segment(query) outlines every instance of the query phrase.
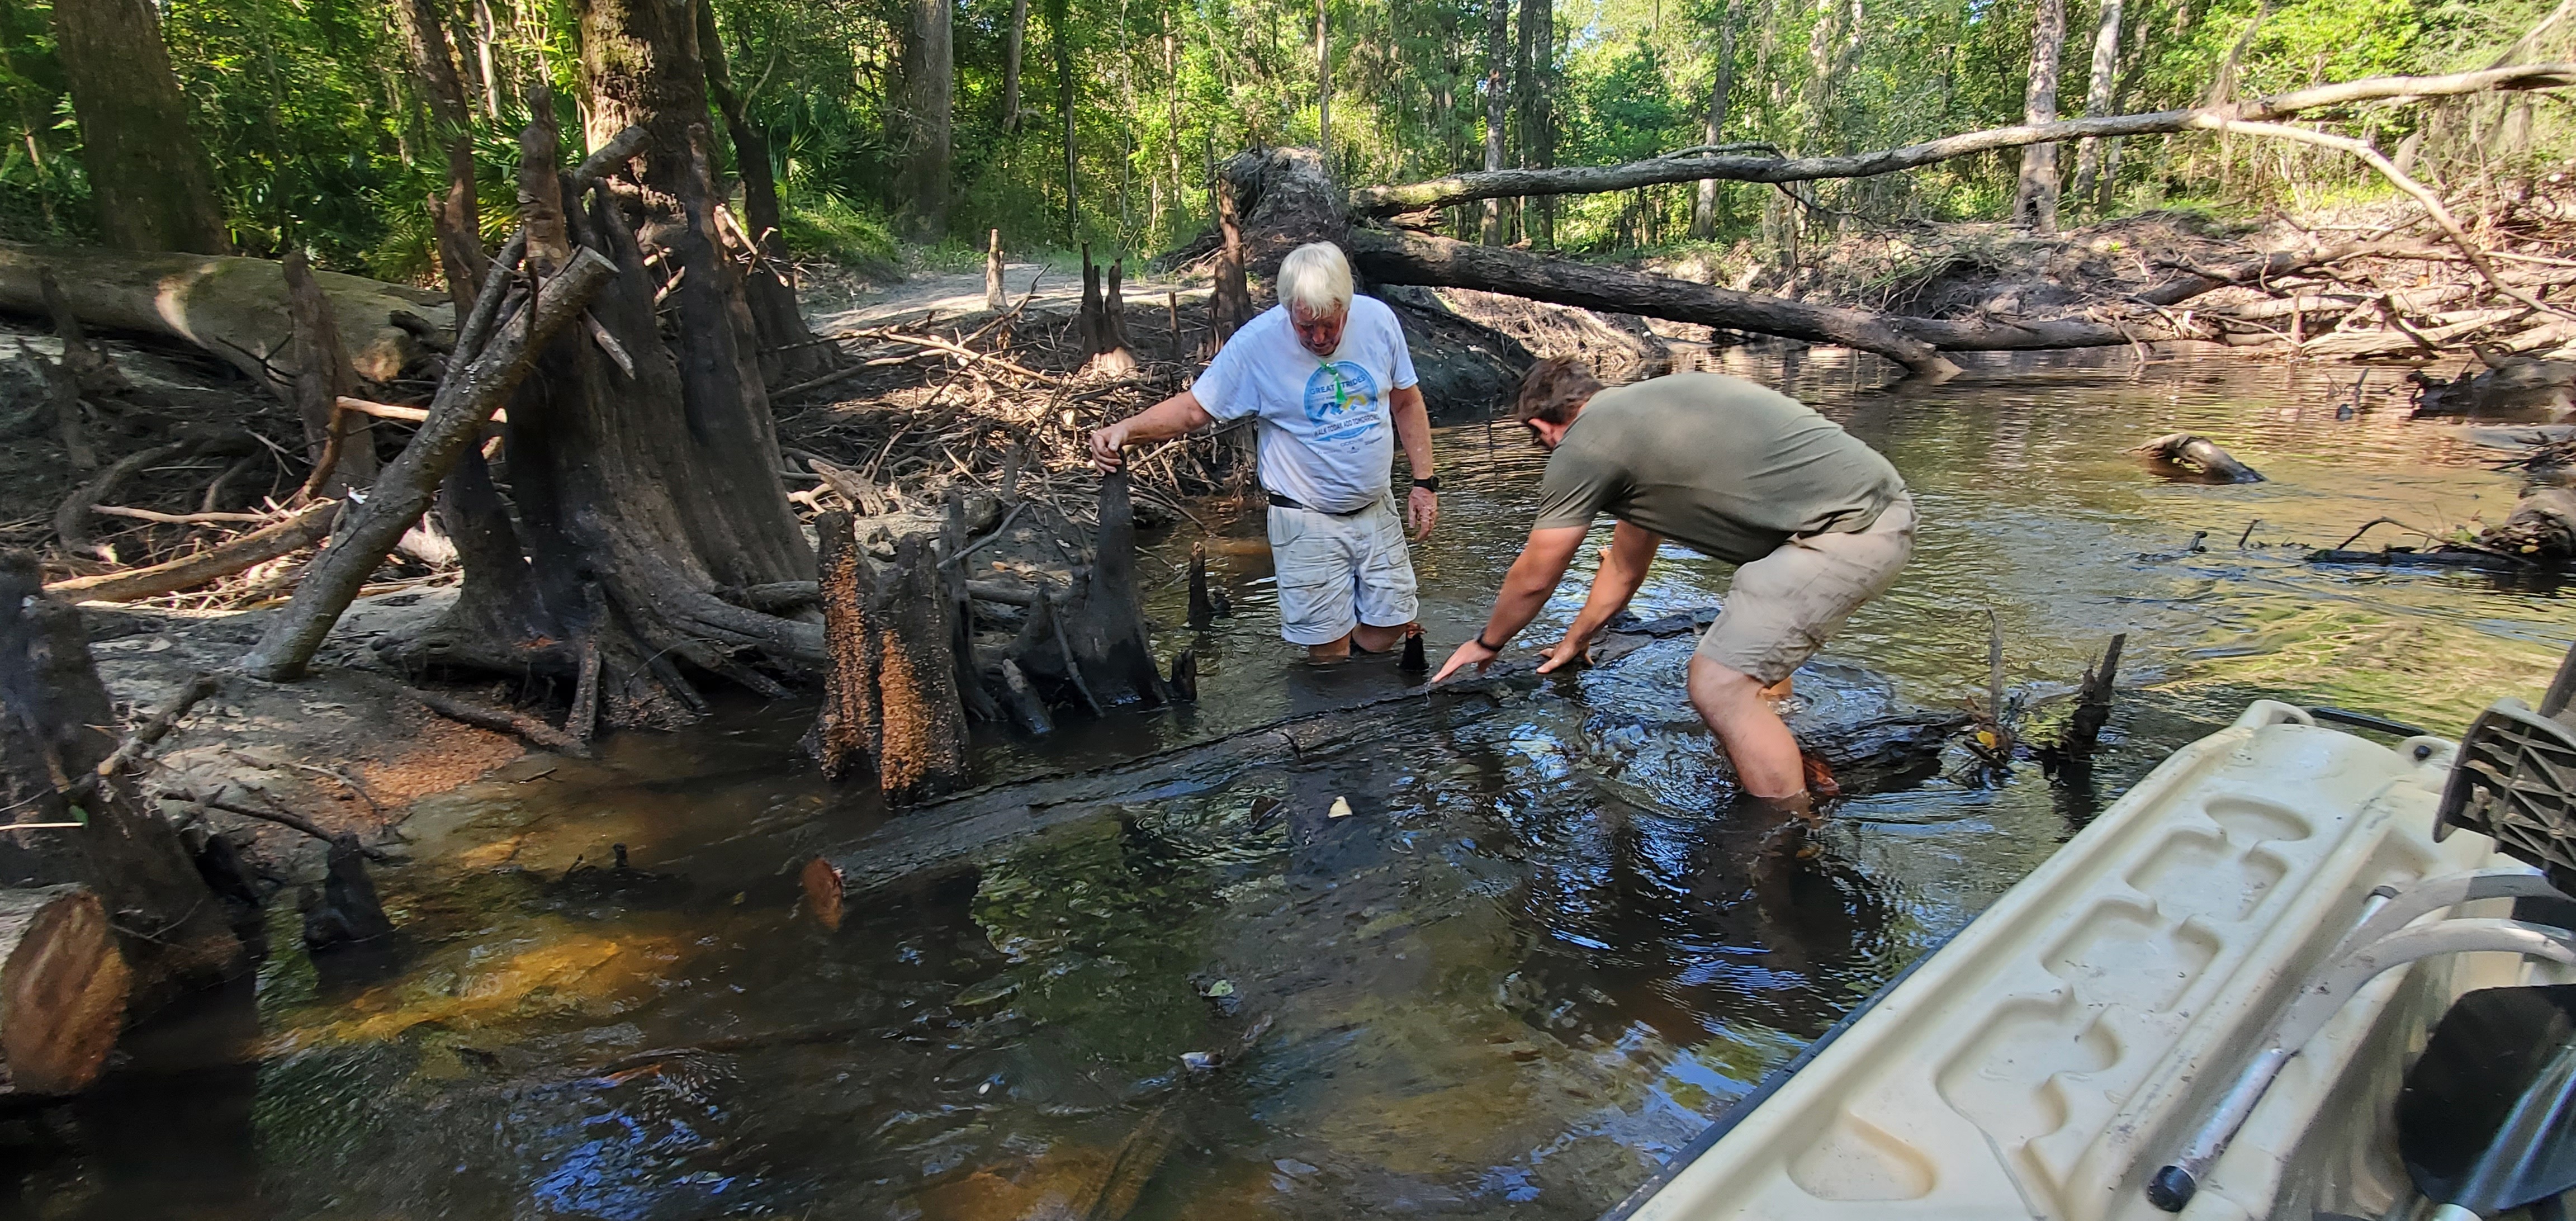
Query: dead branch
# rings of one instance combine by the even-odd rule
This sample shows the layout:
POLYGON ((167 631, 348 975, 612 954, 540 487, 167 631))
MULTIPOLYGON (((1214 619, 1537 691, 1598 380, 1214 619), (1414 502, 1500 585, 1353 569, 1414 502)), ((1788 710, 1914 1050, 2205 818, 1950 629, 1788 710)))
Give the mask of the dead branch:
POLYGON ((148 567, 64 580, 45 586, 47 594, 73 601, 125 602, 198 587, 316 543, 328 533, 341 507, 336 499, 309 504, 292 517, 189 556, 148 567))
POLYGON ((1383 216, 1448 207, 1483 199, 1602 192, 1707 179, 1775 183, 1877 176, 1978 153, 2091 138, 2176 133, 2221 123, 2263 123, 2311 110, 2372 100, 2463 95, 2498 90, 2544 89, 2576 85, 2576 63, 2545 63, 2431 77, 2380 77, 2317 87, 2229 105, 1995 128, 1887 150, 1839 156, 1792 158, 1753 156, 1662 157, 1614 166, 1474 171, 1417 183, 1364 188, 1350 193, 1350 212, 1357 216, 1383 216))

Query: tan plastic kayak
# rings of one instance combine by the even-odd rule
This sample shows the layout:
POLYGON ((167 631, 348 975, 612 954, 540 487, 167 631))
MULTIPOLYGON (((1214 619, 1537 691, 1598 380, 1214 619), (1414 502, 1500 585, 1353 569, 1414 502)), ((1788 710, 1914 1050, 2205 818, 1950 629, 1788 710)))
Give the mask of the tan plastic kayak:
MULTIPOLYGON (((2258 700, 2230 727, 2181 750, 1776 1084, 1683 1154, 1614 1216, 1671 1221, 2038 1217, 2162 1221, 2142 1187, 2219 1100, 2291 993, 2353 926, 2373 888, 2471 869, 2515 866, 2476 833, 2432 841, 2433 811, 2454 751, 2451 742, 2420 736, 2391 747, 2317 724, 2298 707, 2258 700)), ((2202 1219, 2380 1213, 2409 1193, 2385 1129, 2408 1051, 2460 991, 2558 976, 2511 955, 2478 953, 2418 962, 2372 981, 2288 1062, 2182 1215, 2202 1219)), ((2452 914, 2502 915, 2508 903, 2492 900, 2452 914)))

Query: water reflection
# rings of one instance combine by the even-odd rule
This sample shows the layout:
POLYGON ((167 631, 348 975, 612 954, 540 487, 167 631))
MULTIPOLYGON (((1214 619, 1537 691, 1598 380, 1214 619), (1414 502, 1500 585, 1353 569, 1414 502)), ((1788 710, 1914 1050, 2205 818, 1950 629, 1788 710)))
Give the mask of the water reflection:
MULTIPOLYGON (((2010 684, 2033 697, 2065 692, 2113 632, 2130 633, 2123 691, 2089 786, 2030 767, 1994 788, 1918 773, 1849 799, 1814 829, 1741 808, 1680 694, 1681 641, 1404 737, 1353 742, 1199 792, 1119 803, 951 873, 865 896, 836 933, 799 917, 793 869, 897 816, 795 762, 805 708, 744 708, 701 733, 612 739, 601 761, 533 761, 422 809, 411 825, 425 863, 379 875, 410 952, 398 977, 325 993, 302 954, 280 954, 260 981, 260 1027, 193 1061, 139 1061, 84 1104, 0 1116, 0 1178, 27 1210, 60 1215, 666 1217, 1342 1216, 1412 1210, 1555 1218, 1594 1214, 1891 974, 1996 896, 2163 755, 2262 694, 2343 705, 2454 731, 2493 694, 2537 689, 2576 622, 2553 589, 2511 588, 2472 575, 2312 570, 2300 558, 2376 515, 2435 529, 2501 513, 2518 489, 2446 425, 2411 420, 2376 391, 2354 413, 2348 372, 2230 362, 2161 364, 2132 379, 2125 353, 1988 364, 1950 386, 1882 394, 1865 362, 1811 352, 1736 366, 1802 394, 1888 453, 1913 485, 1925 519, 1914 566, 1799 682, 1808 724, 1850 723, 1901 705, 1950 708, 1983 689, 1987 612, 2004 625, 2010 684), (2210 434, 2272 480, 2221 488, 2157 479, 2128 447, 2178 429, 2210 434)), ((1178 578, 1149 592, 1162 648, 1197 647, 1204 699, 1193 709, 1069 724, 1046 743, 980 742, 976 767, 993 778, 1061 769, 1388 693, 1406 681, 1389 663, 1310 670, 1278 639, 1266 553, 1250 542, 1211 549, 1238 616, 1191 634, 1178 578)), ((1440 432, 1445 523, 1416 561, 1435 644, 1471 633, 1525 529, 1543 456, 1514 436, 1469 425, 1440 432)), ((1726 585, 1724 566, 1681 554, 1659 564, 1638 599, 1643 616, 1706 607, 1726 585)), ((1574 584, 1526 639, 1544 645, 1581 599, 1574 584)))

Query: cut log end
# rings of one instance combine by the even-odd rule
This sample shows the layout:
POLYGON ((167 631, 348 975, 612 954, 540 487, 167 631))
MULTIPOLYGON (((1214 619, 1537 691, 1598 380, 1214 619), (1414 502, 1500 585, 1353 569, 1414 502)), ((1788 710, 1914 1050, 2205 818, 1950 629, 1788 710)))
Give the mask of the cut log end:
POLYGON ((826 929, 837 930, 841 925, 844 913, 845 881, 843 871, 825 858, 817 857, 808 862, 800 875, 809 910, 826 929))
POLYGON ((122 1029, 130 976, 99 897, 83 886, 0 891, 0 1070, 9 1093, 55 1095, 77 1092, 94 1081, 122 1029))

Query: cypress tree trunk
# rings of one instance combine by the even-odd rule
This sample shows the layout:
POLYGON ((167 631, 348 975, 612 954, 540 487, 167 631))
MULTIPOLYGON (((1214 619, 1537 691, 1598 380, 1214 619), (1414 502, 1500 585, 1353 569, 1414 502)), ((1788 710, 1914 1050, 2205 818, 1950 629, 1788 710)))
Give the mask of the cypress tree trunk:
MULTIPOLYGON (((2026 123, 2038 124, 2057 120, 2060 59, 2065 31, 2065 0, 2039 0, 2034 32, 2034 42, 2026 96, 2026 123)), ((2023 149, 2014 214, 2015 223, 2037 234, 2055 234, 2059 186, 2056 144, 2035 144, 2023 149)))
POLYGON ((150 0, 57 0, 52 9, 58 55, 81 129, 83 152, 102 237, 109 246, 135 250, 167 250, 206 254, 230 253, 206 151, 188 128, 186 107, 150 0))
MULTIPOLYGON (((556 170, 542 125, 527 138, 521 184, 533 263, 543 262, 537 231, 558 214, 567 240, 611 260, 617 274, 590 304, 596 328, 572 327, 554 343, 510 407, 505 449, 507 505, 479 496, 471 528, 456 529, 468 576, 456 610, 442 625, 395 650, 413 664, 577 677, 585 652, 597 657, 602 713, 611 724, 674 724, 697 716, 705 706, 683 664, 775 696, 785 691, 767 672, 818 669, 825 655, 820 624, 747 610, 716 597, 716 588, 812 579, 815 561, 783 492, 773 423, 754 357, 754 329, 738 275, 720 245, 710 161, 706 77, 691 0, 579 0, 590 143, 599 148, 631 126, 642 129, 636 153, 606 170, 619 188, 576 193, 577 182, 556 170)), ((467 457, 453 486, 492 489, 493 481, 467 457)))
POLYGON ((1066 0, 1050 0, 1048 11, 1053 51, 1059 77, 1059 107, 1061 112, 1066 195, 1066 240, 1070 245, 1078 240, 1080 207, 1077 174, 1077 133, 1073 66, 1068 34, 1069 6, 1066 0))
POLYGON ((911 114, 911 138, 899 186, 907 236, 922 242, 935 242, 946 234, 952 158, 952 121, 954 86, 953 15, 951 0, 910 0, 912 26, 905 76, 911 114))
POLYGON ((1028 0, 1013 0, 1010 22, 1006 35, 1002 127, 1005 132, 1017 132, 1021 116, 1022 74, 1028 14, 1028 0))

